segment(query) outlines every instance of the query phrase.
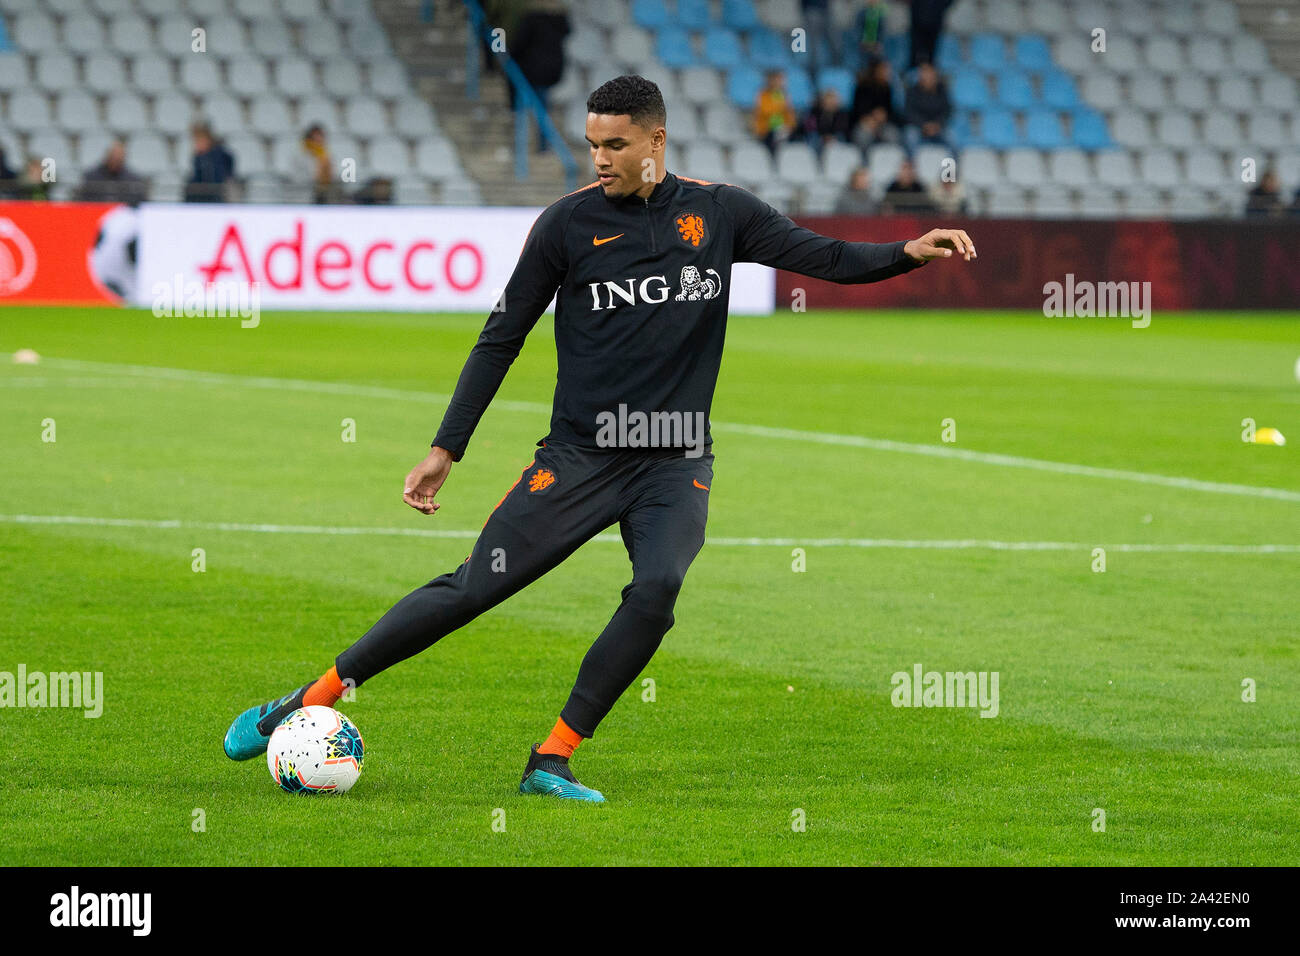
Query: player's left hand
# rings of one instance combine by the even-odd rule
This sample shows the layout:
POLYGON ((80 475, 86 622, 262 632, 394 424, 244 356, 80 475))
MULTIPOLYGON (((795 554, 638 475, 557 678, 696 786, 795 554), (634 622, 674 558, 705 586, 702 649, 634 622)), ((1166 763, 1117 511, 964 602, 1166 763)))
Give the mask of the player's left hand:
POLYGON ((952 229, 933 229, 918 239, 910 240, 905 244, 904 251, 916 261, 924 262, 937 258, 949 258, 955 253, 962 256, 967 262, 977 257, 973 242, 964 230, 952 229))

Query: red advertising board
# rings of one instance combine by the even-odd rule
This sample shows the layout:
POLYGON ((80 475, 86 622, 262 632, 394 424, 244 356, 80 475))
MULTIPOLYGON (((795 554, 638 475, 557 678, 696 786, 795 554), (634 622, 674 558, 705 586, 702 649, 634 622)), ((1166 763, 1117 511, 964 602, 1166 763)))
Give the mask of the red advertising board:
POLYGON ((933 263, 900 279, 867 285, 841 285, 778 271, 776 308, 789 309, 796 289, 804 290, 807 308, 923 307, 928 308, 1043 308, 1047 283, 1067 283, 1066 275, 1091 282, 1150 282, 1150 297, 1154 310, 1221 309, 1300 309, 1300 266, 1295 265, 1300 220, 1188 221, 1122 221, 967 220, 936 215, 922 217, 799 217, 799 223, 817 232, 850 240, 880 242, 914 238, 937 226, 963 227, 976 243, 978 259, 970 263, 933 263))
MULTIPOLYGON (((98 239, 108 216, 123 207, 108 203, 64 203, 0 201, 0 305, 24 303, 100 304, 117 302, 120 298, 104 283, 113 284, 112 272, 123 272, 125 277, 134 279, 129 269, 103 270, 103 261, 92 265, 98 239), (107 279, 95 275, 97 267, 107 279)), ((120 248, 115 251, 118 256, 129 260, 128 249, 120 248)), ((125 260, 121 265, 128 267, 134 264, 125 260)))

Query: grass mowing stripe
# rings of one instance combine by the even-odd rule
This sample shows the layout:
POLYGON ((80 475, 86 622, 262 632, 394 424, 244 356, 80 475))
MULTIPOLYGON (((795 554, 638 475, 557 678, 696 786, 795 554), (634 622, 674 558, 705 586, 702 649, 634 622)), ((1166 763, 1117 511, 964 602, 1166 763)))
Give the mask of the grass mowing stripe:
MULTIPOLYGON (((1004 541, 984 539, 905 539, 758 537, 717 536, 706 538, 706 544, 717 547, 844 547, 886 549, 982 550, 1005 551, 1086 551, 1099 546, 1120 552, 1215 554, 1300 554, 1300 544, 1214 544, 1210 543, 1120 544, 1043 541, 1004 541)), ((35 525, 70 525, 170 530, 174 529, 279 534, 359 536, 395 536, 458 539, 477 539, 482 530, 326 526, 194 521, 178 519, 139 519, 68 515, 0 515, 0 523, 35 525)), ((589 540, 603 543, 624 543, 620 534, 600 533, 589 540)))
MULTIPOLYGON (((1008 455, 996 453, 859 436, 717 421, 712 421, 711 428, 762 438, 846 446, 959 460, 997 466, 1021 468, 1085 477, 1134 482, 1201 492, 1263 498, 1300 503, 1300 491, 1220 482, 1008 455)), ((115 369, 126 375, 136 375, 215 385, 231 385, 435 403, 450 401, 450 395, 383 387, 261 376, 245 376, 177 369, 60 359, 44 359, 54 367, 91 370, 115 369)), ((551 411, 550 406, 532 402, 501 400, 493 401, 493 408, 542 414, 551 411)))

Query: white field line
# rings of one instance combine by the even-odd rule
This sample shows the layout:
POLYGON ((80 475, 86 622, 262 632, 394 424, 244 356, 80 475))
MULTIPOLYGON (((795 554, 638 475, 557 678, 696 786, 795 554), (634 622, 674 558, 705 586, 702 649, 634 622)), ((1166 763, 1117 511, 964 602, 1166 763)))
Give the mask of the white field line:
MULTIPOLYGON (((773 440, 786 440, 918 455, 1100 479, 1125 481, 1201 492, 1300 502, 1300 491, 1220 482, 961 449, 945 445, 929 445, 851 435, 714 421, 712 427, 726 433, 743 434, 773 440)), ((53 368, 103 372, 195 383, 308 392, 441 404, 451 400, 446 394, 350 384, 260 376, 247 376, 158 367, 64 359, 42 359, 43 363, 53 368)), ((497 399, 492 405, 507 410, 548 415, 552 407, 539 403, 497 399)))
MULTIPOLYGON (((980 550, 1005 551, 1088 551, 1099 546, 1115 552, 1222 554, 1300 554, 1300 544, 1116 544, 1042 541, 1003 541, 983 539, 875 539, 865 538, 727 537, 711 536, 706 541, 712 547, 840 547, 877 549, 980 550)), ((358 527, 191 521, 179 519, 145 519, 100 517, 96 516, 0 514, 0 523, 27 525, 52 525, 144 529, 339 536, 397 536, 427 538, 476 539, 482 530, 385 527, 358 527)), ((591 540, 607 543, 622 543, 621 535, 603 532, 591 540)))

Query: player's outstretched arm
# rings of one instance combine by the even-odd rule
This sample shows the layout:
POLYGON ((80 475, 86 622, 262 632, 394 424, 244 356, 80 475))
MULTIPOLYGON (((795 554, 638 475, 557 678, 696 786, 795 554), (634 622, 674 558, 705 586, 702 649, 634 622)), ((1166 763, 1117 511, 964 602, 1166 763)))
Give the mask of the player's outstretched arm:
POLYGON ((411 470, 404 483, 403 500, 410 506, 427 515, 432 515, 441 506, 434 499, 449 474, 453 461, 452 453, 446 449, 434 445, 428 456, 411 470))
POLYGON ((978 257, 973 242, 964 230, 939 228, 931 230, 921 237, 907 242, 904 246, 904 251, 917 262, 924 262, 937 258, 949 258, 955 253, 962 256, 966 262, 978 257))
POLYGON ((847 241, 819 234, 797 224, 743 188, 724 185, 716 196, 734 219, 736 240, 734 251, 734 261, 750 261, 842 284, 857 284, 881 281, 920 268, 932 258, 947 258, 955 251, 968 260, 974 257, 974 246, 964 231, 949 229, 932 230, 920 239, 880 243, 847 241))

